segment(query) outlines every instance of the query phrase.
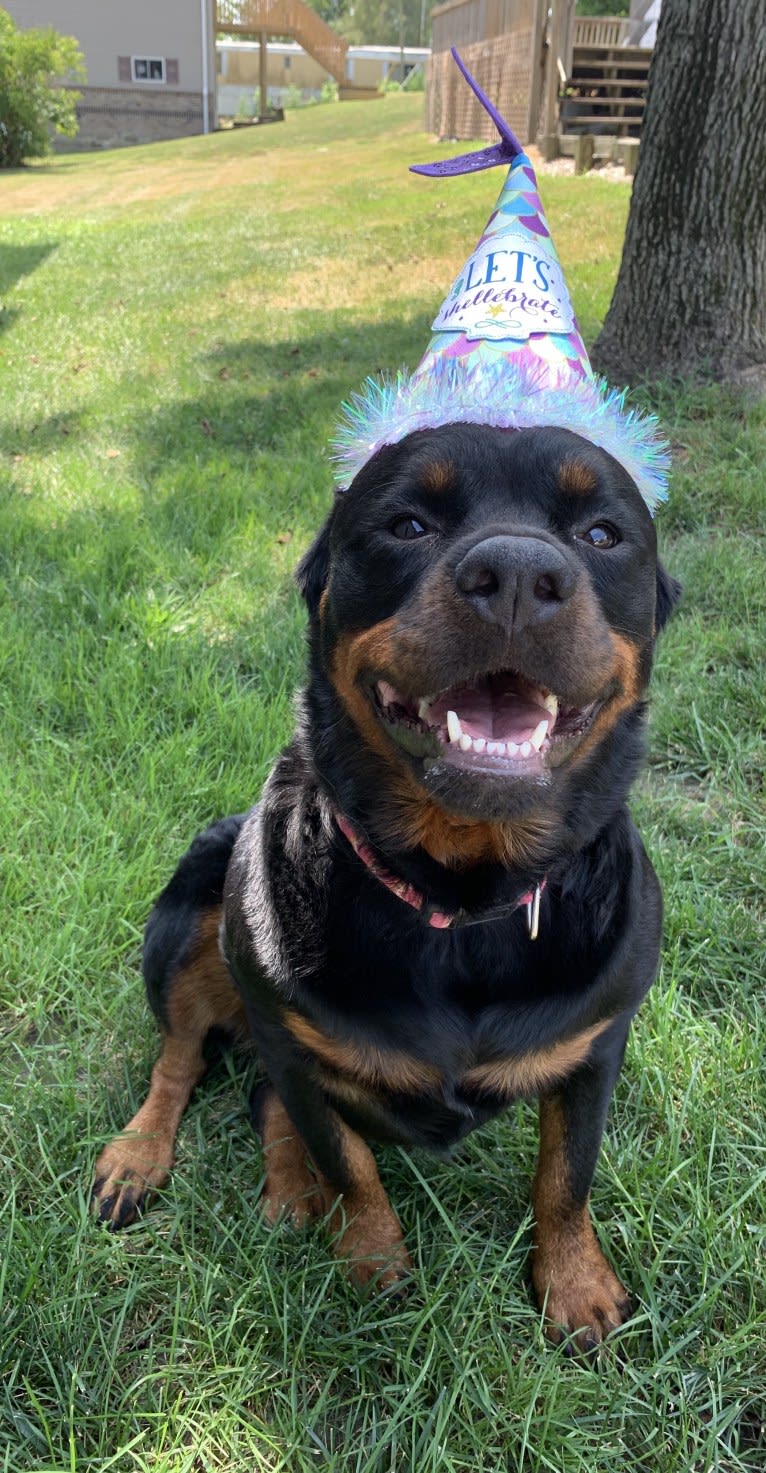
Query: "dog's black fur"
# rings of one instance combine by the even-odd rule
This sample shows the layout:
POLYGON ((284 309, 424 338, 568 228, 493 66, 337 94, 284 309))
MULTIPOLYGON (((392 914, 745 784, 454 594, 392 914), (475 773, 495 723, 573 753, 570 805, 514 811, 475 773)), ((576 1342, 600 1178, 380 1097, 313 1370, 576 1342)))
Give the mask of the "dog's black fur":
POLYGON ((536 1225, 533 1277, 550 1322, 591 1348, 628 1313, 627 1297, 596 1245, 586 1206, 607 1110, 632 1018, 656 973, 661 929, 660 888, 624 803, 644 747, 644 701, 656 638, 680 592, 657 560, 654 525, 633 481, 613 458, 564 429, 506 431, 456 424, 416 434, 376 454, 337 503, 297 572, 310 617, 310 671, 295 733, 252 813, 216 824, 197 838, 150 916, 144 950, 149 999, 166 1032, 147 1105, 98 1162, 96 1188, 103 1218, 120 1226, 167 1173, 177 1121, 203 1066, 204 1037, 219 1027, 255 1041, 270 1082, 253 1112, 267 1148, 266 1212, 301 1216, 335 1209, 339 1249, 358 1279, 397 1283, 410 1263, 363 1137, 411 1143, 445 1151, 521 1094, 541 1097, 541 1153, 533 1194, 536 1225), (547 755, 522 761, 466 757, 417 719, 417 700, 479 685, 495 708, 510 678, 524 691, 559 697, 558 731, 547 755), (412 888, 422 909, 401 898, 360 858, 338 825, 339 814, 372 850, 375 863, 412 888), (520 898, 542 882, 538 939, 531 939, 520 898), (448 930, 428 924, 435 911, 455 917, 448 930))

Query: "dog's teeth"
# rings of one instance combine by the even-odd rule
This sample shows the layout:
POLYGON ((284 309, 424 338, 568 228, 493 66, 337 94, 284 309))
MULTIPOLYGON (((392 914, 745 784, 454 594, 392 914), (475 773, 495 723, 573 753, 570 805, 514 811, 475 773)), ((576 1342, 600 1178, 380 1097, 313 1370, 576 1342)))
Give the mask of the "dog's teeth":
POLYGON ((420 720, 427 723, 430 706, 429 699, 423 698, 419 701, 418 708, 418 716, 420 720))
POLYGON ((462 751, 466 752, 472 749, 473 745, 471 737, 467 733, 462 733, 459 739, 459 746, 462 751))
POLYGON ((494 756, 498 754, 498 743, 491 741, 487 741, 486 750, 487 755, 494 756))
POLYGON ((457 714, 450 709, 447 713, 447 726, 450 743, 458 744, 462 733, 462 728, 457 714))
POLYGON ((478 753, 484 753, 487 745, 486 739, 479 737, 473 739, 473 748, 478 753))
POLYGON ((539 752, 547 734, 549 723, 547 719, 543 719, 539 724, 530 738, 529 741, 534 749, 539 752))
POLYGON ((513 757, 517 757, 519 750, 518 744, 511 742, 507 743, 507 752, 508 756, 513 757))
POLYGON ((554 694, 550 693, 543 699, 542 704, 545 709, 548 710, 555 721, 558 711, 558 699, 554 694))
POLYGON ((531 744, 529 741, 525 741, 521 746, 519 750, 521 757, 526 758, 530 756, 533 749, 531 744))

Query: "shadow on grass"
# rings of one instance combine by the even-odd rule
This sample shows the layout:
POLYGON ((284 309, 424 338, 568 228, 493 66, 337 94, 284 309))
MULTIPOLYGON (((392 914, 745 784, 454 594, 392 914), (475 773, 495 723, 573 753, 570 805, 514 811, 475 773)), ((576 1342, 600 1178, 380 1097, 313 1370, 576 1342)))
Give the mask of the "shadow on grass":
MULTIPOLYGON (((79 409, 71 413, 61 412, 39 419, 23 427, 8 421, 0 422, 0 451, 12 455, 42 454, 59 449, 63 438, 75 435, 82 427, 83 412, 79 409)), ((0 330, 18 315, 14 310, 6 318, 0 309, 0 330)))
MULTIPOLYGON (((36 270, 57 247, 55 242, 38 242, 33 244, 19 245, 0 243, 0 297, 11 290, 20 279, 36 270)), ((18 309, 0 302, 0 331, 7 330, 19 315, 18 309)))
MULTIPOLYGON (((93 715, 77 691, 89 668, 96 671, 106 720, 130 741, 128 712, 156 711, 147 724, 161 732, 175 701, 178 724, 197 719, 179 696, 178 677, 183 671, 190 689, 197 688, 197 671, 206 670, 226 709, 226 725, 237 727, 230 702, 257 692, 269 710, 257 761, 273 756, 285 735, 290 690, 300 677, 304 622, 290 573, 331 506, 333 482, 327 444, 343 398, 360 385, 368 368, 416 360, 428 333, 422 313, 414 322, 339 324, 296 341, 223 343, 201 359, 207 379, 197 397, 161 402, 153 413, 128 419, 120 433, 121 457, 111 460, 87 438, 98 425, 90 405, 0 435, 11 453, 52 454, 57 484, 72 486, 72 499, 57 498, 56 507, 17 480, 0 489, 0 532, 7 596, 13 605, 22 661, 36 671, 38 649, 47 648, 46 715, 58 737, 81 737, 93 715)), ((23 702, 17 700, 15 721, 23 726, 23 702)))

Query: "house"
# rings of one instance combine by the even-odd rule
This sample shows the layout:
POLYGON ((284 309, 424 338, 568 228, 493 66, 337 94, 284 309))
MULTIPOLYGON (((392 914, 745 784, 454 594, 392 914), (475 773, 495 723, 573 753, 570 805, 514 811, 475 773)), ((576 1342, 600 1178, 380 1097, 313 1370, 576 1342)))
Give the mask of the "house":
POLYGON ((57 31, 76 37, 84 56, 88 77, 78 109, 80 128, 75 147, 115 146, 210 132, 216 125, 215 0, 99 0, 1 0, 4 7, 21 28, 53 26, 57 31))
MULTIPOLYGON (((298 92, 304 100, 319 98, 324 84, 332 78, 324 64, 295 41, 278 41, 270 38, 267 47, 267 85, 269 106, 281 106, 298 92)), ((218 74, 218 113, 225 118, 253 110, 253 95, 260 83, 260 43, 235 37, 220 37, 217 42, 218 74)), ((349 85, 375 94, 379 85, 388 78, 400 82, 417 69, 422 69, 431 54, 428 48, 350 45, 345 54, 345 77, 349 85)))

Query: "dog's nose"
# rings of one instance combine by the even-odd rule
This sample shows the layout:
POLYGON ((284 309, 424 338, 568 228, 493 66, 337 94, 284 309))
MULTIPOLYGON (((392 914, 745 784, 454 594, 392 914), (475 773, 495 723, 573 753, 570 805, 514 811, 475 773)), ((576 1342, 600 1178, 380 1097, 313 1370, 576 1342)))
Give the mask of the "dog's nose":
POLYGON ((466 553, 455 569, 455 581, 458 590, 485 620, 502 625, 506 629, 519 629, 555 616, 574 592, 577 575, 564 553, 545 540, 525 536, 495 535, 482 540, 466 553))

